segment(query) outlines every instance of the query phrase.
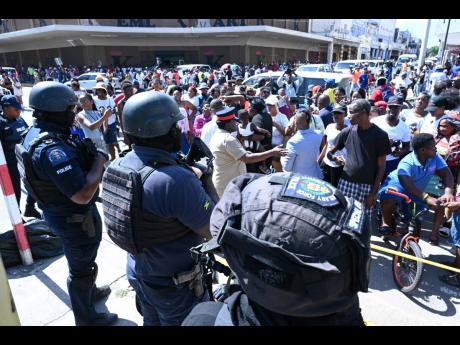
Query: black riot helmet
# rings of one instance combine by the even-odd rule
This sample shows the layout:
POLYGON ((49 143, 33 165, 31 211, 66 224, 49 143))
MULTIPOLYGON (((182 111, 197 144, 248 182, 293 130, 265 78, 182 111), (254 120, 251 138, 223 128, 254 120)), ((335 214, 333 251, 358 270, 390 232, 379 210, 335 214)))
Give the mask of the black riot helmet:
POLYGON ((68 87, 58 82, 50 81, 43 82, 40 82, 33 86, 30 92, 29 99, 29 106, 33 109, 45 112, 52 112, 57 113, 66 111, 71 106, 77 105, 78 99, 72 90, 68 87))
POLYGON ((33 116, 39 119, 57 124, 62 127, 67 128, 72 126, 75 118, 75 114, 73 111, 73 107, 78 104, 78 99, 72 90, 68 87, 58 82, 50 81, 45 81, 37 84, 32 87, 29 97, 29 106, 35 110, 33 116))
POLYGON ((210 224, 213 238, 201 248, 202 253, 219 248, 223 252, 230 267, 237 277, 240 285, 250 300, 272 312, 293 317, 317 317, 330 315, 347 309, 355 301, 358 291, 367 291, 369 279, 370 255, 370 229, 365 221, 363 204, 345 196, 330 184, 312 177, 289 173, 278 173, 270 175, 250 174, 241 175, 230 182, 212 214, 210 224))
POLYGON ((122 119, 124 132, 132 136, 139 138, 153 138, 162 136, 167 134, 173 125, 184 118, 180 111, 178 106, 173 98, 163 93, 153 92, 143 92, 130 97, 124 106, 122 119))

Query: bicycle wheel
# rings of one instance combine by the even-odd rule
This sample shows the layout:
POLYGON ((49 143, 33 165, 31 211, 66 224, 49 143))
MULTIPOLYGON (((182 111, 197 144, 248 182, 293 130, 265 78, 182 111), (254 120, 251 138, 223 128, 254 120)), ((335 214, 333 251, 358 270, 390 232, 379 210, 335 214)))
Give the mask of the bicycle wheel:
MULTIPOLYGON (((398 256, 394 256, 392 265, 393 275, 396 284, 401 291, 405 293, 408 293, 416 289, 421 280, 423 269, 423 263, 398 256)), ((414 256, 418 258, 422 258, 422 254, 420 246, 413 240, 406 240, 407 236, 404 236, 398 248, 400 252, 414 256)))

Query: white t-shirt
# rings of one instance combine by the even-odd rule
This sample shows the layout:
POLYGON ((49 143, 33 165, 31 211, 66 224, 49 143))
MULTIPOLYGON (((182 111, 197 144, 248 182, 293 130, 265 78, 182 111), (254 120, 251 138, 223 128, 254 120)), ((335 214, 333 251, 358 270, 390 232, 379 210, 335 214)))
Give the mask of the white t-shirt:
MULTIPOLYGON (((280 133, 278 129, 276 129, 273 125, 272 134, 272 145, 277 146, 283 144, 283 140, 284 136, 280 133)), ((272 116, 272 120, 280 125, 285 128, 288 127, 289 123, 287 116, 281 113, 277 113, 277 115, 276 116, 272 116)))
POLYGON ((414 109, 404 109, 400 114, 400 119, 401 119, 408 125, 409 129, 413 129, 417 131, 418 132, 420 132, 421 127, 425 118, 426 117, 421 117, 416 115, 413 110, 414 109))
MULTIPOLYGON (((327 158, 327 154, 330 150, 333 145, 334 145, 334 141, 337 136, 341 131, 336 128, 336 123, 330 123, 326 128, 324 132, 325 137, 326 136, 327 143, 326 156, 325 154, 323 161, 329 166, 333 167, 337 167, 341 166, 339 165, 334 161, 332 161, 327 158)), ((343 150, 337 150, 334 156, 346 158, 347 152, 346 148, 341 149, 343 150)))
POLYGON ((425 116, 420 129, 420 133, 426 133, 431 134, 434 136, 438 135, 437 134, 437 127, 438 123, 436 118, 430 113, 427 113, 429 114, 425 116))
POLYGON ((179 107, 179 109, 181 113, 184 117, 183 119, 178 121, 178 125, 181 129, 182 134, 183 133, 186 133, 190 131, 190 129, 187 112, 186 111, 183 107, 179 107))
POLYGON ((215 115, 212 120, 205 124, 202 129, 201 136, 201 140, 209 147, 212 138, 218 128, 218 127, 216 123, 215 115))
MULTIPOLYGON (((410 130, 408 126, 405 122, 400 119, 397 125, 393 127, 389 125, 386 119, 386 114, 378 117, 371 119, 372 124, 373 123, 388 134, 389 139, 393 141, 410 142, 411 138, 410 130)), ((394 160, 399 158, 390 154, 386 156, 386 161, 394 160)))
POLYGON ((184 101, 188 101, 194 105, 197 109, 199 106, 199 97, 198 95, 193 97, 194 98, 190 98, 188 94, 186 94, 182 96, 182 100, 184 101))
POLYGON ((115 104, 113 98, 109 96, 104 100, 100 100, 97 96, 94 96, 93 98, 94 104, 95 102, 96 107, 102 115, 103 115, 106 109, 112 109, 112 114, 109 118, 108 121, 108 125, 114 124, 116 120, 115 109, 115 104))

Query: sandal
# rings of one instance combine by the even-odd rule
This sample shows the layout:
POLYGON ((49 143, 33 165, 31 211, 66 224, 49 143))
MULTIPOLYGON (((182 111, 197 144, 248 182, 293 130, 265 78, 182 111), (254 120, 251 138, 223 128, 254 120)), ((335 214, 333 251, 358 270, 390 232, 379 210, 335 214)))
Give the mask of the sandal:
POLYGON ((448 274, 440 276, 439 277, 440 280, 445 283, 451 286, 455 287, 460 288, 460 280, 458 276, 459 275, 455 273, 453 274, 448 274))

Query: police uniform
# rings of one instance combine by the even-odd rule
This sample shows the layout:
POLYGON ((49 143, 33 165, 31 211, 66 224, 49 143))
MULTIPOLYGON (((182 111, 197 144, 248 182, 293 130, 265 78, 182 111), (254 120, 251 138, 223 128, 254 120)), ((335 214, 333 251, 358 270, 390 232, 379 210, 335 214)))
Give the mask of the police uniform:
POLYGON ((246 174, 232 180, 213 212, 211 219, 211 232, 214 238, 199 249, 204 254, 221 249, 239 284, 230 286, 223 302, 207 302, 197 305, 184 321, 182 325, 364 325, 359 306, 358 291, 367 291, 369 279, 370 251, 370 232, 365 220, 362 204, 345 196, 328 183, 308 176, 286 173, 277 173, 272 175, 246 174))
POLYGON ((0 138, 4 152, 9 172, 18 204, 19 204, 21 195, 21 190, 20 175, 17 166, 17 162, 15 154, 15 145, 21 142, 21 135, 25 132, 28 127, 27 123, 20 117, 15 120, 6 119, 6 115, 0 113, 0 138))
MULTIPOLYGON (((192 170, 176 158, 177 153, 146 145, 135 144, 132 151, 122 158, 114 160, 104 173, 102 195, 104 211, 104 220, 108 234, 115 243, 128 252, 127 274, 130 282, 134 288, 144 320, 144 325, 179 325, 196 304, 208 299, 201 277, 200 266, 195 264, 190 255, 190 248, 200 244, 205 240, 196 231, 203 229, 209 222, 214 203, 192 170)), ((168 136, 174 138, 177 150, 180 146, 180 131, 176 122, 184 118, 174 100, 165 94, 145 92, 131 96, 124 107, 122 120, 125 133, 137 140, 168 136)))
MULTIPOLYGON (((197 303, 204 301, 209 297, 204 291, 200 296, 196 296, 194 290, 190 288, 188 283, 176 285, 172 278, 181 272, 193 271, 195 265, 189 253, 190 248, 198 245, 203 242, 203 238, 192 231, 189 231, 178 239, 173 241, 154 245, 145 249, 137 255, 128 254, 128 279, 133 283, 140 300, 142 313, 144 317, 144 325, 179 325, 197 303)), ((143 192, 143 210, 152 214, 175 218, 191 229, 198 229, 206 225, 209 221, 214 204, 201 186, 200 182, 192 172, 183 167, 171 165, 158 168, 145 180, 143 192)), ((133 151, 127 154, 119 164, 140 170, 144 162, 152 161, 171 156, 167 151, 133 145, 133 151)))
MULTIPOLYGON (((107 287, 102 290, 96 287, 95 282, 98 271, 95 261, 100 242, 102 238, 102 222, 95 204, 98 194, 97 190, 91 201, 84 205, 75 203, 71 200, 72 196, 81 190, 86 185, 86 176, 95 158, 87 155, 79 144, 69 137, 70 133, 70 128, 38 118, 25 137, 22 145, 17 145, 16 152, 20 167, 24 173, 23 180, 29 194, 33 194, 43 212, 43 217, 53 231, 62 240, 63 248, 69 267, 69 276, 67 280, 68 291, 75 319, 76 325, 109 324, 117 320, 116 314, 97 313, 93 302, 111 293, 107 287)), ((52 99, 56 102, 62 101, 64 109, 76 103, 76 99, 71 90, 59 83, 51 82, 43 82, 36 85, 31 91, 30 100, 31 107, 37 108, 43 106, 39 101, 52 99)), ((55 107, 50 106, 51 110, 57 111, 55 102, 55 107)))

